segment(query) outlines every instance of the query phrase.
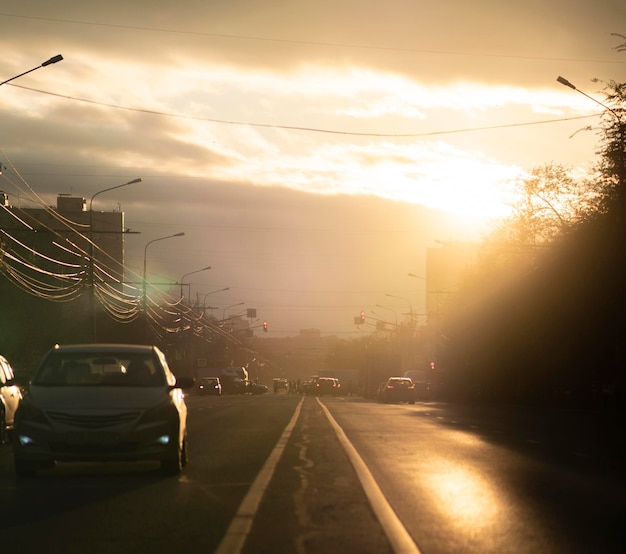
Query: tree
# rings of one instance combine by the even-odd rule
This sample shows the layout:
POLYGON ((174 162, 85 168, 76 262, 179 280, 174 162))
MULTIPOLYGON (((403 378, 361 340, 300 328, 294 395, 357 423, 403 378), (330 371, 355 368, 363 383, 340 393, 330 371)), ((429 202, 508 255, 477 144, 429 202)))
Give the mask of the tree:
MULTIPOLYGON (((623 217, 626 211, 626 84, 613 81, 605 83, 605 93, 606 99, 603 105, 607 108, 603 116, 603 125, 600 132, 601 140, 601 157, 597 169, 597 180, 602 183, 603 188, 608 191, 607 199, 610 206, 616 207, 623 217)), ((600 82, 596 78, 593 82, 600 82)), ((626 52, 626 45, 623 46, 626 52)))
MULTIPOLYGON (((550 402, 566 398, 580 405, 598 405, 610 390, 613 406, 626 409, 626 267, 626 84, 609 81, 605 88, 604 112, 599 131, 600 140, 599 159, 593 172, 583 178, 576 178, 570 169, 550 164, 535 169, 518 183, 518 200, 511 215, 484 242, 478 265, 459 298, 455 316, 445 331, 449 340, 446 354, 455 366, 451 380, 484 397, 539 399, 550 402)), ((619 51, 626 51, 625 42, 619 51)))

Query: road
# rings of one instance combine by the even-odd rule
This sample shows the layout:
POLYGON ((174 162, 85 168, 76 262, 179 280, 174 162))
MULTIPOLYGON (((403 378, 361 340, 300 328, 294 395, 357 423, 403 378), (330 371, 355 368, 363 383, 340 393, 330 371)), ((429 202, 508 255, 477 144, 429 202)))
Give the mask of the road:
POLYGON ((243 552, 380 553, 393 552, 398 529, 382 523, 376 510, 331 422, 335 422, 362 462, 410 540, 414 552, 429 554, 456 552, 567 553, 626 552, 626 480, 621 469, 598 463, 594 422, 583 413, 493 408, 471 408, 438 403, 384 405, 356 397, 319 399, 285 394, 223 398, 189 396, 190 463, 179 477, 163 478, 152 464, 64 464, 33 479, 17 480, 13 474, 11 446, 0 446, 0 529, 12 552, 82 553, 171 552, 229 552, 228 536, 242 515, 240 508, 257 484, 269 459, 277 454, 276 465, 258 496, 258 505, 248 517, 252 526, 243 543, 243 552))

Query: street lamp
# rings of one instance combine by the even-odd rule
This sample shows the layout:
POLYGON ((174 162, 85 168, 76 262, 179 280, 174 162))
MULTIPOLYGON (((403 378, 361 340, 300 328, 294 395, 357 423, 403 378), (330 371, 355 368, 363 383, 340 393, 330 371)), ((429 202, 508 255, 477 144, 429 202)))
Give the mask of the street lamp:
POLYGON ((402 300, 408 303, 410 310, 409 314, 410 318, 410 320, 412 323, 414 319, 413 316, 414 313, 413 308, 411 302, 407 299, 403 297, 396 296, 388 293, 386 293, 385 296, 402 300))
POLYGON ((558 76, 556 80, 561 84, 570 88, 578 92, 599 105, 610 112, 615 116, 617 120, 621 122, 619 115, 612 109, 606 105, 579 89, 574 85, 562 76, 558 76))
POLYGON ((155 242, 175 237, 185 236, 185 232, 180 232, 175 234, 162 237, 149 241, 146 245, 144 251, 143 277, 143 282, 142 301, 144 313, 146 309, 146 300, 147 270, 146 266, 147 258, 147 250, 149 245, 155 242))
POLYGON ((395 320, 395 324, 396 328, 398 326, 397 313, 396 311, 386 306, 378 304, 376 304, 376 307, 379 307, 393 312, 394 314, 395 320))
MULTIPOLYGON (((427 280, 425 277, 409 272, 408 275, 408 276, 412 278, 421 279, 423 282, 424 280, 424 286, 426 286, 427 280)), ((426 295, 426 291, 424 291, 424 296, 426 295)))
POLYGON ((203 304, 201 305, 205 306, 206 302, 206 297, 209 295, 213 294, 230 290, 229 286, 224 288, 220 289, 208 292, 209 293, 204 294, 203 300, 203 304))
POLYGON ((211 266, 208 266, 201 269, 196 270, 183 275, 181 278, 180 283, 180 297, 182 300, 183 296, 183 282, 185 278, 186 277, 190 275, 211 269, 211 266))
POLYGON ((225 307, 223 310, 223 315, 222 322, 225 322, 225 316, 226 310, 232 307, 239 306, 245 304, 245 302, 241 302, 239 303, 233 304, 225 307))
MULTIPOLYGON (((95 197, 102 193, 113 190, 118 188, 137 183, 142 181, 142 178, 137 178, 123 184, 101 190, 92 195, 90 199, 89 210, 89 228, 90 276, 92 290, 91 299, 91 307, 93 327, 93 339, 95 343, 97 336, 95 298, 96 293, 95 288, 95 264, 94 260, 93 215, 92 205, 95 197)), ((42 65, 44 65, 57 62, 49 60, 42 65)))
POLYGON ((41 65, 20 74, 6 80, 0 83, 2 85, 29 73, 38 69, 58 62, 64 59, 61 54, 59 54, 43 62, 41 65))
POLYGON ((625 139, 626 125, 618 113, 608 106, 579 89, 574 85, 562 76, 558 76, 556 80, 561 84, 570 88, 578 92, 587 98, 591 100, 612 114, 615 118, 619 126, 620 145, 619 172, 618 177, 620 188, 619 194, 621 194, 623 199, 626 192, 624 189, 626 186, 626 148, 625 139))
POLYGON ((142 178, 137 178, 122 184, 104 189, 97 192, 90 198, 89 211, 92 212, 92 205, 94 198, 102 193, 137 183, 142 182, 142 178))

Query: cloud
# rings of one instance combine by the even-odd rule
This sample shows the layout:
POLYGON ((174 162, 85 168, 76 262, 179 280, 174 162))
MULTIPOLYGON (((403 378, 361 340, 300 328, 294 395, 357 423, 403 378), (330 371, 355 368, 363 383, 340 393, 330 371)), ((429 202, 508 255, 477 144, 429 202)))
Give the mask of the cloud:
POLYGON ((186 236, 161 243, 150 254, 150 270, 175 282, 182 275, 209 263, 213 270, 193 277, 192 289, 199 292, 232 287, 216 300, 272 310, 273 328, 288 334, 306 326, 351 333, 351 317, 389 292, 423 302, 406 272, 424 273, 425 249, 436 239, 480 236, 492 218, 502 214, 510 195, 510 183, 532 167, 552 160, 583 168, 594 161, 594 136, 576 131, 594 121, 580 120, 537 126, 516 125, 597 113, 597 106, 554 82, 561 73, 583 87, 594 77, 622 79, 626 60, 614 48, 614 22, 626 20, 626 6, 609 0, 577 3, 454 1, 438 3, 402 0, 381 3, 350 0, 307 2, 164 2, 159 0, 97 4, 66 0, 48 4, 26 0, 0 10, 2 61, 0 73, 8 79, 61 52, 64 61, 32 72, 9 85, 0 88, 0 114, 3 123, 1 184, 15 204, 37 202, 29 187, 52 205, 60 192, 85 196, 140 176, 144 182, 97 198, 98 209, 123 209, 128 227, 142 234, 127 236, 127 262, 133 270, 141 269, 146 241, 183 230, 186 236))

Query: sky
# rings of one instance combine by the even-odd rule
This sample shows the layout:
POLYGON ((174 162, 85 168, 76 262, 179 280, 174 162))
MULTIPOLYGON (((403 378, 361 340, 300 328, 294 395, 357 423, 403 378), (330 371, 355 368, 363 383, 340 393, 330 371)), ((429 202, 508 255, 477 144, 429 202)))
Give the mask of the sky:
POLYGON ((345 338, 365 336, 374 328, 353 325, 360 311, 386 313, 391 321, 409 311, 424 312, 425 280, 426 266, 426 250, 445 242, 478 241, 512 208, 515 182, 539 165, 562 164, 582 174, 596 162, 600 105, 555 81, 560 74, 588 94, 602 100, 603 81, 626 82, 626 53, 617 50, 626 32, 626 4, 623 0, 517 1, 328 0, 118 1, 91 3, 72 0, 6 0, 0 8, 0 82, 39 67, 0 88, 0 186, 14 206, 55 205, 58 193, 91 198, 95 193, 140 177, 142 182, 97 195, 94 210, 123 211, 127 229, 125 257, 129 275, 141 275, 145 262, 149 282, 184 282, 187 296, 212 307, 217 318, 254 307, 260 320, 268 320, 268 337, 292 336, 312 327, 345 338), (58 53, 65 59, 43 68, 40 64, 58 53), (182 232, 186 235, 150 244, 152 240, 182 232))

